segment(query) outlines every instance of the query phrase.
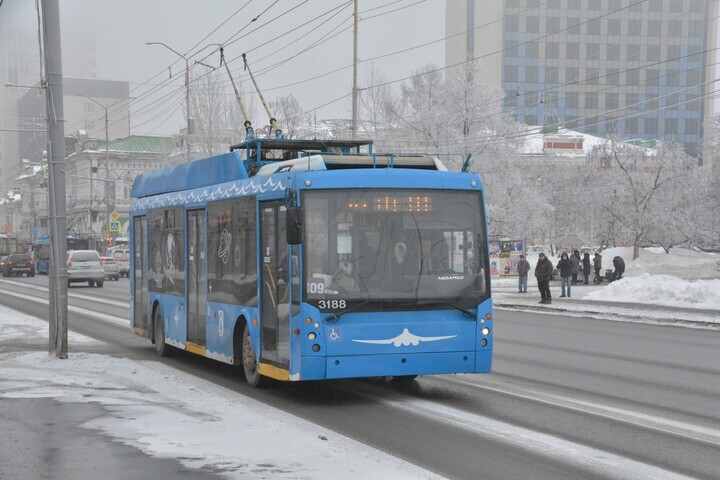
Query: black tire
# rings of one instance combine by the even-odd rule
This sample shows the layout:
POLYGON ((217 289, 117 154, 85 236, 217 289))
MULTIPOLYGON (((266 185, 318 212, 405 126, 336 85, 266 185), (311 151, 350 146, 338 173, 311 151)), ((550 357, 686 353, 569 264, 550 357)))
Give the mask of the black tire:
POLYGON ((117 275, 114 277, 114 281, 119 281, 120 277, 121 276, 117 275))
POLYGON ((98 288, 102 288, 104 284, 104 281, 96 281, 95 283, 98 288))
POLYGON ((161 357, 167 357, 171 355, 171 346, 165 343, 164 328, 164 324, 160 307, 158 307, 155 312, 153 322, 153 335, 156 354, 161 357))
POLYGON ((88 282, 88 286, 91 287, 93 287, 95 283, 93 280, 89 280, 88 282))
POLYGON ((35 275, 34 271, 33 273, 28 274, 29 277, 34 277, 35 275))
POLYGON ((262 388, 267 383, 267 379, 260 374, 258 370, 258 366, 255 353, 250 334, 250 327, 246 324, 243 332, 242 351, 242 364, 247 382, 252 388, 262 388))

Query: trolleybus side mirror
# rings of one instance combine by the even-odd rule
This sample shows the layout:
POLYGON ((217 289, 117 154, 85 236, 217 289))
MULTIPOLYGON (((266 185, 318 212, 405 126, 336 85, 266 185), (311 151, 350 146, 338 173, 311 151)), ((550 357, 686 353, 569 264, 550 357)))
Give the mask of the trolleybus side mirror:
POLYGON ((297 245, 302 243, 304 215, 302 207, 288 207, 286 211, 286 237, 288 245, 297 245))

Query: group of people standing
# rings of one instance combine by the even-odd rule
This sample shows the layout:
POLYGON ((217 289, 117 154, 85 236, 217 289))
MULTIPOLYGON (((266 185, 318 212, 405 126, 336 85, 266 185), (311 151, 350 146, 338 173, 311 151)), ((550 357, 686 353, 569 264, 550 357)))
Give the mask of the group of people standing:
MULTIPOLYGON (((582 284, 589 284, 591 265, 590 253, 585 252, 581 259, 580 251, 576 250, 571 254, 563 252, 559 261, 555 267, 545 254, 541 252, 534 270, 541 296, 540 304, 550 304, 552 300, 550 285, 554 268, 558 269, 561 280, 561 297, 571 298, 571 286, 578 284, 578 276, 582 271, 583 277, 582 284)), ((527 293, 527 279, 531 266, 522 254, 516 268, 519 278, 518 293, 527 293)), ((592 260, 592 265, 594 272, 594 283, 601 283, 602 256, 597 252, 592 260)), ((617 260, 613 260, 616 271, 624 272, 624 261, 620 270, 616 264, 617 260)), ((623 262, 620 257, 615 258, 623 262)))

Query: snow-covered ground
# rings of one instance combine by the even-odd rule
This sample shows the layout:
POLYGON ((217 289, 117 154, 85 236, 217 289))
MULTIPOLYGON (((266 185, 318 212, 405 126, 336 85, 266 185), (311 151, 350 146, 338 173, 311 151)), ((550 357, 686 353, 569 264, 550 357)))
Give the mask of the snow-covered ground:
MULTIPOLYGON (((52 398, 64 402, 101 404, 107 413, 82 425, 86 429, 102 432, 112 439, 137 448, 152 456, 177 459, 189 468, 209 467, 229 478, 325 478, 426 479, 438 476, 366 445, 226 389, 153 361, 137 361, 93 353, 71 353, 68 359, 60 360, 46 353, 48 326, 46 322, 0 306, 0 398, 52 398), (8 347, 19 342, 34 349, 8 347)), ((99 347, 102 343, 70 332, 68 342, 76 347, 99 347)))
MULTIPOLYGON (((641 249, 639 258, 632 261, 632 247, 622 247, 604 250, 601 254, 603 258, 603 270, 612 269, 612 259, 619 255, 624 259, 626 266, 625 276, 620 280, 609 284, 572 286, 572 299, 565 299, 559 304, 560 282, 552 282, 553 306, 570 312, 587 313, 597 309, 602 313, 609 313, 631 317, 653 317, 663 321, 676 319, 720 324, 720 255, 684 249, 672 249, 668 255, 661 249, 641 249), (624 303, 635 304, 639 307, 656 306, 678 307, 689 311, 681 316, 676 312, 669 312, 656 309, 648 316, 648 310, 614 307, 613 303, 624 303), (603 302, 602 308, 598 308, 596 302, 603 302), (693 309, 706 311, 694 314, 693 309), (585 301, 593 301, 593 308, 585 301)), ((528 281, 528 294, 517 294, 517 277, 507 277, 493 278, 493 295, 498 304, 523 306, 535 304, 539 298, 534 272, 538 257, 530 254, 528 258, 532 268, 528 281)), ((555 265, 560 257, 549 258, 555 265)))

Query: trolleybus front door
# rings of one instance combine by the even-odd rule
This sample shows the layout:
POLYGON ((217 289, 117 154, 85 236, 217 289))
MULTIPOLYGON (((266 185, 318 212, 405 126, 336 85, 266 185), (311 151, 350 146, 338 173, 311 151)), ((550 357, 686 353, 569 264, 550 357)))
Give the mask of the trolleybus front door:
POLYGON ((206 259, 205 230, 205 210, 189 210, 187 214, 187 232, 188 236, 187 243, 187 341, 200 346, 206 346, 206 259))
POLYGON ((267 201, 260 203, 261 221, 261 278, 262 284, 261 307, 261 362, 270 364, 285 369, 289 368, 289 302, 288 247, 285 234, 285 220, 286 210, 284 201, 267 201))

